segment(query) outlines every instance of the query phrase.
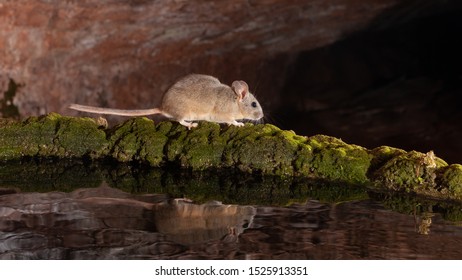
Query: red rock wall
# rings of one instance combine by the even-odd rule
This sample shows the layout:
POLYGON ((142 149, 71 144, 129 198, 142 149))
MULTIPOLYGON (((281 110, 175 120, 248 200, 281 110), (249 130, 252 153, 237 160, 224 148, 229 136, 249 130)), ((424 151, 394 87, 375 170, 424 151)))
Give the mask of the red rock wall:
MULTIPOLYGON (((66 114, 76 114, 66 109, 69 103, 79 103, 124 108, 145 108, 158 106, 162 94, 175 79, 190 72, 212 74, 229 83, 236 79, 245 79, 260 98, 262 104, 270 108, 282 101, 278 94, 285 81, 286 69, 299 51, 312 49, 329 44, 365 27, 384 11, 404 1, 396 0, 256 0, 214 1, 192 0, 183 1, 115 0, 52 0, 46 1, 28 0, 2 1, 0 3, 0 81, 6 81, 10 78, 23 85, 17 93, 14 102, 22 116, 41 114, 54 111, 66 114)), ((6 89, 0 87, 0 100, 2 94, 6 89)))

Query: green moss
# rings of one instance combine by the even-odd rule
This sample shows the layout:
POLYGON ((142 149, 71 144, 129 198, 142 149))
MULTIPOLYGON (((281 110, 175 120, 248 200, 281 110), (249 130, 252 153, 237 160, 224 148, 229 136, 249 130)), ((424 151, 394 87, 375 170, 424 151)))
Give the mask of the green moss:
POLYGON ((177 123, 165 122, 156 125, 148 118, 134 118, 105 132, 91 119, 63 117, 55 113, 44 117, 30 118, 23 122, 14 122, 1 126, 2 133, 0 155, 4 159, 12 159, 27 156, 38 156, 45 157, 54 156, 62 158, 90 155, 94 158, 110 157, 120 162, 137 162, 146 163, 152 166, 160 166, 166 163, 175 163, 180 166, 197 170, 204 170, 210 168, 237 168, 245 172, 271 175, 312 177, 343 181, 357 184, 367 182, 366 171, 369 165, 370 157, 365 149, 354 145, 349 145, 336 138, 318 135, 309 138, 296 135, 293 131, 284 131, 272 125, 255 125, 247 124, 243 127, 228 126, 224 128, 215 123, 201 122, 198 128, 189 130, 177 123))
POLYGON ((374 173, 375 178, 380 185, 383 185, 393 190, 403 190, 409 192, 414 192, 422 194, 426 194, 431 193, 436 185, 436 172, 438 168, 447 165, 445 162, 440 159, 436 158, 432 152, 425 154, 415 151, 411 151, 394 157, 388 161, 374 173))
POLYGON ((110 148, 108 155, 121 162, 133 162, 131 161, 145 162, 153 166, 161 166, 164 162, 164 147, 168 139, 164 132, 167 128, 165 125, 158 128, 162 129, 157 131, 153 121, 146 118, 135 118, 127 121, 109 132, 109 138, 110 148))
POLYGON ((180 161, 182 166, 190 167, 194 170, 202 170, 213 167, 217 168, 222 166, 221 159, 226 143, 224 138, 220 137, 220 126, 215 123, 202 122, 196 129, 187 131, 188 134, 180 133, 178 139, 172 140, 169 144, 169 150, 175 151, 175 156, 180 161), (176 148, 171 149, 171 145, 176 148), (182 144, 179 143, 181 140, 182 144))
POLYGON ((311 147, 313 156, 311 163, 310 161, 312 176, 348 182, 355 184, 365 184, 369 181, 367 177, 367 171, 369 168, 372 157, 365 148, 359 146, 346 144, 339 139, 322 135, 316 135, 307 139, 306 144, 311 147))
POLYGON ((239 142, 244 139, 246 139, 253 142, 263 136, 273 135, 281 130, 275 126, 268 124, 265 125, 261 124, 257 125, 247 124, 242 127, 230 126, 225 129, 222 133, 222 137, 229 140, 228 143, 232 145, 239 142))
POLYGON ((168 132, 168 136, 169 140, 166 146, 166 154, 169 162, 178 162, 181 166, 191 168, 194 170, 203 170, 212 167, 216 168, 223 167, 236 167, 247 172, 252 173, 256 172, 265 174, 294 175, 294 169, 292 163, 294 160, 293 156, 298 149, 299 139, 294 140, 295 136, 294 132, 289 132, 283 131, 271 125, 259 125, 255 126, 248 124, 243 127, 238 127, 232 126, 221 128, 218 124, 205 122, 201 122, 197 128, 190 130, 178 125, 168 132))
POLYGON ((84 155, 88 155, 95 158, 98 158, 102 155, 103 151, 107 145, 105 132, 98 126, 94 119, 86 118, 73 118, 50 114, 48 118, 56 123, 56 127, 54 139, 54 146, 57 146, 59 153, 55 156, 62 157, 81 157, 84 155))
POLYGON ((462 198, 462 165, 458 164, 453 164, 445 168, 442 168, 443 172, 441 176, 440 185, 443 188, 447 188, 450 197, 459 199, 462 198))
POLYGON ((379 189, 386 189, 411 192, 439 198, 462 199, 462 165, 449 165, 431 152, 425 154, 413 151, 409 152, 394 148, 384 146, 369 150, 359 146, 348 144, 337 138, 321 135, 306 137, 297 135, 292 131, 282 130, 272 125, 221 126, 215 123, 201 122, 198 127, 190 130, 175 122, 162 122, 157 124, 146 118, 137 118, 131 119, 109 130, 103 130, 95 120, 88 118, 74 118, 50 114, 42 117, 32 117, 22 121, 0 119, 0 160, 12 160, 26 157, 41 158, 72 158, 89 157, 95 159, 113 159, 119 162, 138 162, 152 167, 172 165, 194 171, 215 170, 239 170, 249 174, 275 175, 286 178, 293 177, 329 180, 329 181, 366 186, 372 185, 379 189))
POLYGON ((369 171, 371 173, 375 171, 386 163, 386 162, 395 157, 407 153, 404 150, 387 146, 381 146, 371 150, 370 153, 372 155, 372 159, 371 164, 369 171))
POLYGON ((295 154, 299 149, 299 142, 293 139, 294 133, 281 130, 271 125, 258 125, 254 127, 250 125, 246 125, 242 130, 236 127, 230 127, 225 133, 230 140, 224 151, 223 162, 228 166, 236 166, 243 171, 284 176, 294 176, 295 170, 293 164, 295 154))
POLYGON ((20 122, 13 122, 0 126, 0 159, 7 160, 14 159, 18 159, 25 156, 60 157, 82 157, 86 155, 97 157, 101 154, 105 147, 106 143, 104 131, 100 130, 94 120, 87 118, 78 118, 64 117, 53 113, 43 117, 32 117, 20 122))

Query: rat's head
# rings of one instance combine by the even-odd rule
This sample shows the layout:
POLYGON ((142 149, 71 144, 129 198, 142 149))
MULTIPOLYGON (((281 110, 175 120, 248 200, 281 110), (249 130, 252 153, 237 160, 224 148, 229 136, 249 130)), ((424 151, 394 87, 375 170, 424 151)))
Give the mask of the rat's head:
POLYGON ((264 115, 260 105, 256 98, 250 92, 247 83, 243 81, 234 81, 232 84, 232 90, 236 93, 237 97, 238 105, 242 114, 245 119, 256 120, 262 119, 264 115))

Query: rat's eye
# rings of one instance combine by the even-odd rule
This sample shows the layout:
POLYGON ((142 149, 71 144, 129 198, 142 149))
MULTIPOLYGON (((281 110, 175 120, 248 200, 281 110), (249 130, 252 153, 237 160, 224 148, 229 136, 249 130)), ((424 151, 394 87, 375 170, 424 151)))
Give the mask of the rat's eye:
POLYGON ((251 105, 254 109, 255 108, 257 107, 257 103, 256 102, 252 102, 251 105))

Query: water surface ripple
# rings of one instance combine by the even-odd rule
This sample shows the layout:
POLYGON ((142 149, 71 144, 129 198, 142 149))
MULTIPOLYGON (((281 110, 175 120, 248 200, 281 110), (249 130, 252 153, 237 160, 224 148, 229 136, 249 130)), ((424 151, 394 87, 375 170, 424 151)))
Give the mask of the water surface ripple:
POLYGON ((425 212, 417 214, 396 212, 388 209, 383 203, 372 199, 368 199, 337 203, 323 203, 316 200, 308 200, 304 203, 294 203, 288 206, 229 205, 214 201, 198 204, 185 199, 173 199, 165 194, 130 194, 114 188, 104 186, 95 188, 79 189, 71 192, 21 193, 3 193, 0 197, 0 259, 462 259, 462 228, 455 222, 446 221, 439 213, 425 212))

